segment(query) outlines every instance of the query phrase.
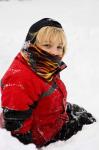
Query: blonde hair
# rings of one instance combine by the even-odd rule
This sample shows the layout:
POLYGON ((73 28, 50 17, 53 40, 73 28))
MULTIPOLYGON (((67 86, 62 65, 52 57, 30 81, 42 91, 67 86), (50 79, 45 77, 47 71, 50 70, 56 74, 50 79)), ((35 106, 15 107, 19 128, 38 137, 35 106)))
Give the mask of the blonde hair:
POLYGON ((36 39, 36 40, 34 44, 36 44, 38 42, 42 43, 42 42, 46 40, 47 41, 52 42, 56 42, 56 41, 60 43, 62 43, 63 47, 63 51, 65 51, 63 53, 67 52, 66 51, 67 46, 67 42, 65 34, 62 28, 60 28, 49 26, 45 26, 47 27, 43 27, 37 32, 36 39))

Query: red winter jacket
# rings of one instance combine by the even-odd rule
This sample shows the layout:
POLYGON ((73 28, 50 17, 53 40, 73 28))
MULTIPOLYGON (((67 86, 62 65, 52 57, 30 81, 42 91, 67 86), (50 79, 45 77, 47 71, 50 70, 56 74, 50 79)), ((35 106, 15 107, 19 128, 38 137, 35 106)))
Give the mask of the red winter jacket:
POLYGON ((63 83, 60 79, 58 75, 54 77, 54 82, 57 86, 53 86, 53 81, 49 82, 51 83, 46 82, 43 78, 39 77, 30 67, 21 55, 20 52, 15 58, 13 62, 6 73, 2 79, 2 107, 4 110, 4 117, 8 124, 7 124, 6 128, 10 128, 9 130, 13 133, 11 134, 19 135, 27 133, 31 130, 32 136, 32 141, 37 145, 42 145, 54 138, 61 129, 63 125, 66 121, 68 117, 65 110, 66 106, 66 100, 67 94, 66 89, 63 83), (50 91, 50 94, 46 94, 42 96, 42 94, 47 93, 45 92, 50 91), (15 126, 17 123, 17 129, 15 126), (10 126, 13 125, 13 127, 10 126), (12 123, 11 121, 12 118, 12 123))

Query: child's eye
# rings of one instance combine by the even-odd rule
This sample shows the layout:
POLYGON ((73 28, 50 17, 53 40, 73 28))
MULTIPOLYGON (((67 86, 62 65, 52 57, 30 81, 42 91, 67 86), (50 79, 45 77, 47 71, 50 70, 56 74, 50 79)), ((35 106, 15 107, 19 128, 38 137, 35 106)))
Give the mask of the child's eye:
POLYGON ((63 49, 63 47, 61 46, 56 47, 59 49, 63 49))
POLYGON ((52 46, 49 44, 45 44, 42 46, 49 48, 52 46))

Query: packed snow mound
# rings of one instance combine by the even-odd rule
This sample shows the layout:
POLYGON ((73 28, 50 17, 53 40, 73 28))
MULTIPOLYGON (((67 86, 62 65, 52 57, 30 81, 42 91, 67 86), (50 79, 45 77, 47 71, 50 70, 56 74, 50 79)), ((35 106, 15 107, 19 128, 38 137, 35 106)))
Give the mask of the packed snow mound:
MULTIPOLYGON (((46 147, 43 147, 42 150, 67 150, 65 149, 72 150, 98 150, 99 146, 98 138, 99 136, 97 131, 99 130, 99 123, 95 123, 89 126, 85 126, 82 131, 79 131, 78 134, 74 135, 73 137, 66 141, 59 141, 55 143, 53 143, 46 147)), ((37 149, 34 144, 25 145, 21 143, 15 138, 10 135, 10 132, 9 132, 4 129, 0 129, 0 149, 3 150, 20 150, 18 149, 24 150, 28 150, 32 149, 33 150, 37 150, 37 149)))

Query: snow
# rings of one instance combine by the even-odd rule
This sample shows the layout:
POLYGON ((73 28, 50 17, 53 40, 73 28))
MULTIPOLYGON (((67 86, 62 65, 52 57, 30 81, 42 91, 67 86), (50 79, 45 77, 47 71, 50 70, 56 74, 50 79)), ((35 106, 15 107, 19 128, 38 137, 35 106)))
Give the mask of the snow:
MULTIPOLYGON (((27 0, 23 1, 12 0, 8 1, 0 1, 0 80, 15 56, 20 50, 23 45, 26 35, 30 26, 36 21, 42 18, 46 17, 50 17, 57 20, 62 24, 67 36, 68 44, 68 48, 67 53, 63 59, 66 63, 68 67, 61 74, 62 78, 66 85, 68 92, 68 101, 78 104, 84 107, 96 117, 97 122, 93 124, 88 126, 84 126, 83 130, 73 137, 67 141, 63 142, 60 141, 53 144, 51 144, 47 147, 41 148, 44 150, 67 150, 65 149, 72 150, 99 150, 99 133, 98 135, 99 126, 98 119, 99 121, 99 101, 98 103, 99 95, 99 57, 99 21, 98 17, 99 11, 99 0, 64 0, 60 1, 56 0, 27 0)), ((26 150, 36 150, 35 144, 30 144, 26 146, 22 144, 16 139, 12 137, 9 132, 4 129, 0 129, 0 150, 19 150, 17 149, 26 150)))

